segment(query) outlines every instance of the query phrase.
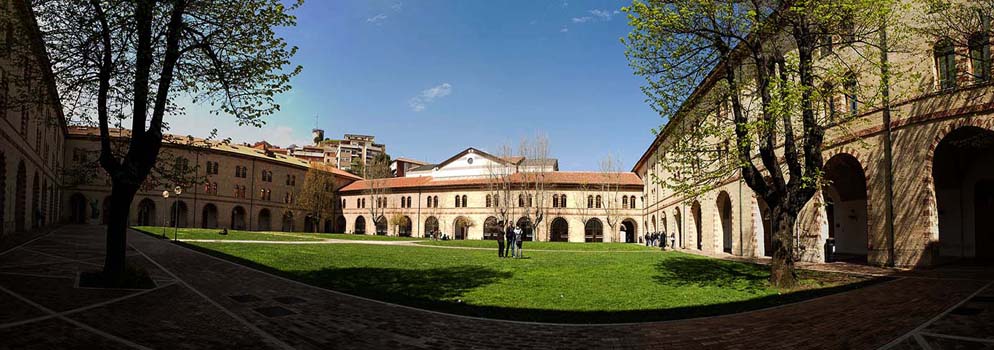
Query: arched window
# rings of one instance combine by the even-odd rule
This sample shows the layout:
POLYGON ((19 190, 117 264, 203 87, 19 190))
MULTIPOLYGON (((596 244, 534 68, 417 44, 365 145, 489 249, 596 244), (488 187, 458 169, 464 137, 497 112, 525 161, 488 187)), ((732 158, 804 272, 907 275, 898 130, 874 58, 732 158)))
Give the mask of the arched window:
POLYGON ((487 194, 486 197, 486 207, 491 207, 492 203, 492 198, 490 194, 487 194))
POLYGON ((455 195, 455 207, 460 207, 460 197, 459 195, 455 195))
POLYGON ((408 196, 407 199, 407 205, 409 209, 412 205, 412 197, 408 196))
POLYGON ((560 197, 560 207, 563 208, 567 208, 567 198, 566 194, 562 194, 560 197))
POLYGON ((975 82, 980 83, 988 81, 990 78, 991 63, 989 36, 985 33, 974 33, 969 39, 969 54, 972 67, 972 73, 975 82))
POLYGON ((593 208, 594 206, 594 198, 592 195, 588 195, 587 208, 593 208))
POLYGON ((627 209, 628 207, 628 198, 627 196, 623 196, 623 209, 627 209))
POLYGON ((596 208, 602 208, 602 198, 599 194, 597 197, 596 195, 596 208))
POLYGON ((430 196, 429 195, 426 199, 426 207, 430 208, 431 206, 432 208, 432 197, 430 196))
POLYGON ((433 206, 437 208, 439 205, 439 200, 438 196, 434 196, 433 199, 433 206))
POLYGON ((940 88, 945 90, 955 88, 956 84, 956 75, 957 71, 955 57, 955 51, 952 41, 946 38, 936 43, 933 53, 935 58, 940 88))
POLYGON ((846 104, 848 109, 849 113, 854 116, 858 114, 858 109, 859 105, 857 91, 858 93, 858 86, 855 74, 850 73, 846 78, 844 84, 846 104))
POLYGON ((467 195, 462 195, 462 201, 461 199, 462 205, 462 207, 467 207, 468 205, 467 195))
POLYGON ((524 207, 525 202, 524 201, 524 196, 521 194, 519 194, 518 202, 519 206, 520 207, 524 207))
POLYGON ((499 207, 500 206, 499 195, 495 194, 493 198, 495 207, 499 207))
POLYGON ((532 199, 533 199, 531 194, 530 193, 527 197, 527 207, 531 207, 533 206, 533 202, 532 199))
POLYGON ((559 199, 559 198, 558 194, 554 194, 553 197, 553 207, 556 208, 558 207, 559 199))

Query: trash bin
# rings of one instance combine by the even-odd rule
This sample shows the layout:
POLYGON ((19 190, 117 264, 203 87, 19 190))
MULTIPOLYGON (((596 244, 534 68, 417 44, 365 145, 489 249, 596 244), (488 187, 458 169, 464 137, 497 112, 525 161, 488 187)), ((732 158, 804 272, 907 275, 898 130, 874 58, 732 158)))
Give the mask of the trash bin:
POLYGON ((825 262, 831 262, 835 261, 835 252, 836 244, 834 238, 827 238, 825 244, 825 262))

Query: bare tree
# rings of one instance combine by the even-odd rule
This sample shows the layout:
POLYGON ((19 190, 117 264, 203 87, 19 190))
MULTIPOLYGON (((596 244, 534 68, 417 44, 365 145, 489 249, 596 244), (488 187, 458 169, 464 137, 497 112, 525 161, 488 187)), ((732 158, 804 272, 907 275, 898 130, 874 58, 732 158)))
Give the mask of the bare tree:
POLYGON ((527 160, 532 160, 531 165, 520 166, 518 170, 520 181, 520 188, 526 199, 526 204, 524 208, 524 216, 530 219, 532 223, 534 240, 541 240, 540 225, 544 220, 547 209, 546 204, 546 197, 551 187, 548 182, 549 164, 549 143, 546 135, 538 135, 532 141, 526 138, 521 141, 519 148, 519 154, 527 160))
POLYGON ((583 181, 579 186, 576 195, 573 196, 573 200, 575 208, 575 211, 584 225, 593 217, 593 206, 592 202, 593 200, 592 195, 593 197, 592 185, 586 181, 583 181))
POLYGON ((388 204, 386 196, 388 179, 391 175, 389 164, 375 158, 374 160, 361 169, 363 169, 366 187, 363 191, 368 201, 367 206, 374 228, 374 232, 378 234, 376 231, 376 224, 382 220, 387 220, 383 215, 388 204))
POLYGON ((337 185, 335 176, 327 169, 324 169, 325 165, 313 161, 305 176, 302 186, 298 187, 295 194, 296 204, 288 204, 304 210, 312 217, 317 219, 318 223, 322 222, 324 218, 329 218, 333 217, 337 202, 337 198, 335 190, 337 185))
POLYGON ((513 222, 515 215, 515 184, 513 176, 516 172, 516 165, 511 162, 512 154, 511 146, 502 145, 494 155, 498 157, 499 161, 492 161, 488 163, 487 185, 488 193, 491 198, 491 205, 490 209, 492 213, 502 224, 502 228, 513 222))
POLYGON ((600 189, 599 193, 605 197, 601 208, 607 224, 611 232, 610 236, 612 241, 618 241, 618 237, 614 236, 618 233, 618 227, 622 218, 622 208, 620 188, 620 184, 617 178, 621 170, 621 164, 619 159, 611 154, 607 154, 599 163, 602 179, 598 185, 600 189))

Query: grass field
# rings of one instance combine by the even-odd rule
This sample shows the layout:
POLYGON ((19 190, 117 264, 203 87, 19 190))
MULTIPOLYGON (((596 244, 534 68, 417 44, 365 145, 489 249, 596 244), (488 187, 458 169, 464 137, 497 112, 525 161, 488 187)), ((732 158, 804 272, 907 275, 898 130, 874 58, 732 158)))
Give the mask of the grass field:
MULTIPOLYGON (((636 254, 609 252, 526 251, 526 259, 499 259, 494 251, 354 244, 289 245, 189 242, 194 248, 259 269, 322 287, 389 302, 464 315, 530 321, 576 323, 605 323, 676 319, 736 312, 778 305, 858 287, 875 281, 861 277, 802 271, 800 289, 781 293, 767 284, 768 267, 720 260, 673 252, 648 252, 636 254)), ((548 243, 550 247, 558 244, 573 247, 565 243, 548 243)))
MULTIPOLYGON (((532 250, 581 251, 659 251, 660 249, 637 244, 619 243, 582 243, 560 242, 529 242, 523 242, 523 251, 528 252, 532 250)), ((427 241, 417 242, 421 245, 461 247, 486 248, 490 248, 496 250, 497 242, 492 240, 450 240, 448 241, 427 241)))
MULTIPOLYGON (((233 230, 228 230, 228 235, 220 235, 221 229, 211 229, 183 228, 176 231, 176 237, 180 240, 245 240, 268 241, 320 241, 320 238, 306 236, 301 234, 278 232, 247 231, 233 230)), ((165 236, 169 239, 174 239, 174 229, 168 228, 149 226, 135 226, 131 228, 156 236, 161 236, 165 231, 165 236)))
MULTIPOLYGON (((326 239, 361 240, 399 241, 408 240, 418 240, 418 238, 366 235, 342 234, 316 233, 261 231, 251 231, 229 230, 227 235, 220 235, 221 229, 179 228, 176 233, 179 240, 244 240, 267 241, 320 241, 326 239)), ((174 235, 174 229, 155 226, 135 226, 131 228, 160 237, 164 231, 167 238, 172 239, 174 235)))

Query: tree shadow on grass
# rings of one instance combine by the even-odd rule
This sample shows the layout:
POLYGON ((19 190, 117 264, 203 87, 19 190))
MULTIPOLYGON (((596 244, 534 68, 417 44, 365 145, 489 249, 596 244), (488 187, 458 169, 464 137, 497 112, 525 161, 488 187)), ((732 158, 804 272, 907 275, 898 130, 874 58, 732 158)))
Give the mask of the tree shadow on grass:
POLYGON ((455 266, 450 267, 423 269, 380 268, 336 268, 306 271, 294 271, 290 273, 300 280, 323 287, 378 299, 401 300, 415 300, 423 302, 455 301, 471 290, 511 277, 513 273, 475 266, 455 266))
MULTIPOLYGON (((423 270, 384 268, 336 268, 311 271, 283 271, 246 259, 179 241, 180 245, 252 268, 324 288, 387 302, 442 312, 477 317, 522 321, 582 324, 663 321, 735 313, 781 305, 869 286, 892 278, 874 278, 827 288, 797 291, 781 295, 768 295, 747 300, 723 303, 658 309, 629 310, 575 311, 462 304, 457 298, 470 290, 511 277, 513 273, 473 266, 461 266, 423 270)), ((658 264, 661 274, 656 281, 667 284, 691 283, 703 286, 755 288, 765 285, 765 268, 758 265, 684 257, 675 257, 658 264), (735 281, 736 278, 747 282, 743 285, 735 281)))
POLYGON ((656 282, 664 285, 677 287, 691 285, 702 287, 709 287, 738 290, 748 292, 759 292, 766 289, 769 272, 768 268, 759 265, 728 261, 693 257, 674 256, 665 258, 656 264, 658 275, 654 276, 656 282))

